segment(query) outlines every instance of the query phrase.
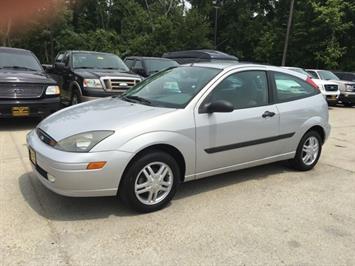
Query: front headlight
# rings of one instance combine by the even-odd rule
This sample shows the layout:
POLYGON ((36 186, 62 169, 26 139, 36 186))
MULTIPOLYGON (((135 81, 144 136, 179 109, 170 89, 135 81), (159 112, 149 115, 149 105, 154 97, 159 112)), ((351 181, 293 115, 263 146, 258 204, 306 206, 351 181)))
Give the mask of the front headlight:
POLYGON ((103 88, 101 81, 98 79, 84 79, 83 81, 83 85, 86 89, 86 87, 95 88, 103 88))
POLYGON ((94 131, 86 132, 74 135, 66 138, 58 142, 55 146, 55 148, 56 148, 63 151, 72 152, 88 152, 96 145, 100 142, 114 133, 114 131, 108 131, 104 130, 106 131, 94 131))
POLYGON ((60 94, 60 90, 59 86, 48 86, 45 93, 47 95, 58 95, 60 94))
POLYGON ((352 92, 354 88, 353 85, 346 85, 346 91, 351 92, 352 92))

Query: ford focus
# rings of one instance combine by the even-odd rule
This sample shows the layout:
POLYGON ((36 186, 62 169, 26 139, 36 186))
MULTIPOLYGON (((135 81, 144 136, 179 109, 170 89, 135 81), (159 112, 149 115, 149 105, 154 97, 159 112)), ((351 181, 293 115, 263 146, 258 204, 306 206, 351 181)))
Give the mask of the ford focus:
POLYGON ((310 170, 317 164, 323 145, 329 134, 328 109, 326 101, 313 81, 305 75, 277 67, 251 64, 205 63, 198 63, 170 68, 156 74, 138 84, 122 95, 100 99, 64 109, 43 120, 38 126, 27 135, 29 154, 33 170, 40 181, 49 189, 59 194, 76 197, 99 196, 116 196, 136 210, 142 212, 154 211, 162 208, 171 201, 181 183, 205 177, 278 161, 288 160, 293 167, 302 171, 310 170))

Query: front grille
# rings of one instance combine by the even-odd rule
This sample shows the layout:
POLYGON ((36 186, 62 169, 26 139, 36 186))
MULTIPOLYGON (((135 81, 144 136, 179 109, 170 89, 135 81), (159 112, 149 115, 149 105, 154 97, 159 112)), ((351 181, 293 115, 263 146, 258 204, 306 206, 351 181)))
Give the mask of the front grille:
POLYGON ((39 98, 43 95, 44 86, 40 84, 36 84, 16 83, 0 83, 0 98, 5 99, 28 99, 39 98))
POLYGON ((50 146, 54 147, 57 143, 56 141, 42 130, 39 127, 38 129, 37 127, 36 132, 41 141, 45 143, 50 146))
POLYGON ((105 89, 109 91, 120 92, 124 92, 135 85, 141 81, 139 79, 127 78, 103 78, 103 81, 105 85, 105 89))
POLYGON ((48 173, 42 168, 37 164, 36 163, 35 167, 38 173, 43 177, 48 180, 48 173))
POLYGON ((324 85, 326 91, 337 91, 338 89, 338 85, 331 85, 327 84, 329 85, 324 85))

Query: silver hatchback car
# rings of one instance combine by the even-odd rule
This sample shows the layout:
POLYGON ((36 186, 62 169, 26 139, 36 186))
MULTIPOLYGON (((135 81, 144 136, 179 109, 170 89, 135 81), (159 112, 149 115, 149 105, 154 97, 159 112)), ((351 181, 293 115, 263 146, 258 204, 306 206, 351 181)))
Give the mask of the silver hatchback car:
POLYGON ((327 103, 315 84, 305 75, 277 67, 251 64, 227 64, 197 63, 190 65, 171 68, 156 74, 137 85, 119 97, 111 97, 81 104, 59 111, 41 122, 27 137, 29 156, 38 179, 49 189, 59 194, 76 197, 117 195, 126 203, 135 209, 142 212, 155 211, 165 206, 173 197, 180 183, 222 173, 288 159, 292 166, 302 171, 312 169, 320 157, 322 146, 330 132, 327 103))

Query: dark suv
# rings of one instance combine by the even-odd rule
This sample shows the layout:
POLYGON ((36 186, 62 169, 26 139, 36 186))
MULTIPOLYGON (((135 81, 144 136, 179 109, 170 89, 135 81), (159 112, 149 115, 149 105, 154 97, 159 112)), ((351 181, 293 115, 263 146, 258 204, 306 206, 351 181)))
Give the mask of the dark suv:
POLYGON ((60 108, 60 91, 57 83, 46 74, 35 55, 31 52, 27 50, 3 47, 0 47, 0 117, 7 117, 30 116, 44 117, 54 112, 60 108))
POLYGON ((129 56, 131 57, 126 57, 124 61, 125 63, 131 71, 135 73, 144 77, 147 77, 164 69, 171 67, 177 66, 179 65, 176 61, 169 59, 166 58, 152 57, 151 57, 129 56))
POLYGON ((61 99, 63 104, 76 104, 83 101, 87 101, 99 97, 104 97, 121 94, 141 81, 141 77, 131 72, 121 59, 116 55, 108 53, 95 52, 91 51, 66 51, 58 54, 52 67, 47 68, 47 72, 57 81, 61 89, 61 99))

